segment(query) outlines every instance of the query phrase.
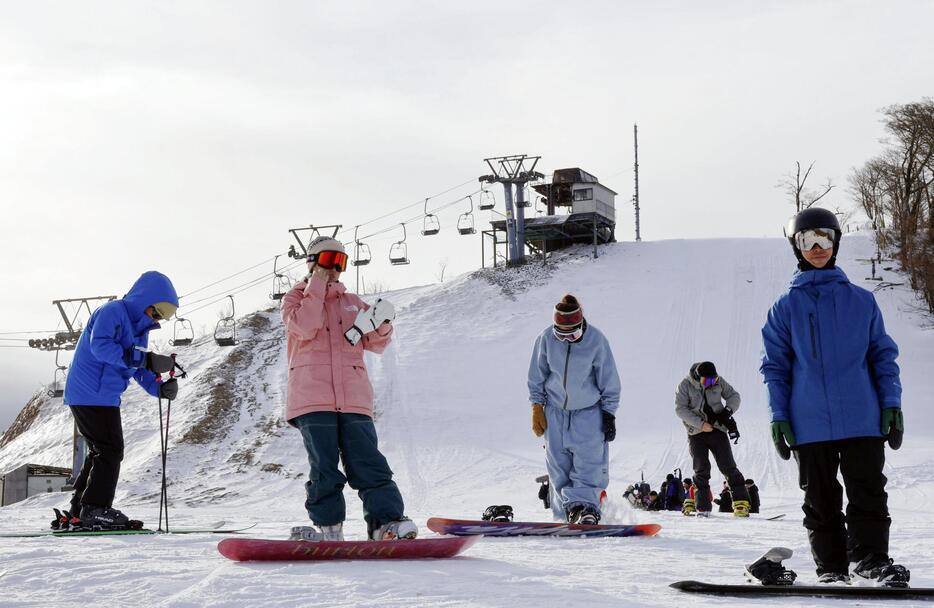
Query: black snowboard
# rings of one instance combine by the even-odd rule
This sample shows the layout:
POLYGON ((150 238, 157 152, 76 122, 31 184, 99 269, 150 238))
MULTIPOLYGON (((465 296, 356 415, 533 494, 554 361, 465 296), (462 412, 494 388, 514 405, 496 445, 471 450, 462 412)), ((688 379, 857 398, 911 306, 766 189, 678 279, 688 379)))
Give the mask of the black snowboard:
POLYGON ((889 599, 907 599, 934 598, 934 588, 867 587, 829 584, 825 585, 798 585, 773 586, 750 584, 734 585, 714 584, 695 581, 679 581, 670 585, 670 587, 687 592, 711 595, 734 596, 789 596, 834 597, 889 599))

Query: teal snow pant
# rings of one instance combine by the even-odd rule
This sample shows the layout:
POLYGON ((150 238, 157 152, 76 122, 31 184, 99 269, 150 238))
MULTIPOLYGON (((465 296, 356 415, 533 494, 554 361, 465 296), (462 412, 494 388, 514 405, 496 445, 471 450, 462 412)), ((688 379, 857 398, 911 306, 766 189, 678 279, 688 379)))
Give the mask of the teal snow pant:
POLYGON ((567 411, 550 405, 544 408, 547 424, 545 435, 546 464, 551 486, 551 506, 555 520, 567 521, 568 510, 577 505, 591 505, 600 512, 600 495, 609 483, 608 470, 608 446, 602 431, 602 417, 600 405, 596 405, 585 409, 567 411))
POLYGON ((310 467, 309 479, 306 483, 306 511, 315 525, 332 525, 343 522, 346 516, 346 508, 343 492, 345 483, 358 492, 363 504, 364 517, 371 532, 384 524, 401 519, 404 515, 403 500, 386 459, 378 448, 377 436, 373 419, 361 414, 329 412, 314 412, 297 417, 292 421, 301 431, 310 467), (343 464, 344 473, 339 469, 339 463, 343 464))

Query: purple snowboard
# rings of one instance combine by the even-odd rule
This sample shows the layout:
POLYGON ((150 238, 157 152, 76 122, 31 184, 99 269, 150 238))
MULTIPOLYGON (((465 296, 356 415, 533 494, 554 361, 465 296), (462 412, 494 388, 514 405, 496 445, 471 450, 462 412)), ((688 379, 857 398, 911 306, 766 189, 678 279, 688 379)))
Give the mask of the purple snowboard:
POLYGON ((543 522, 494 522, 479 520, 470 520, 431 518, 426 522, 429 529, 440 534, 460 536, 470 536, 479 535, 505 537, 510 536, 548 536, 571 537, 610 537, 653 536, 659 532, 661 526, 654 524, 630 525, 586 525, 543 522))

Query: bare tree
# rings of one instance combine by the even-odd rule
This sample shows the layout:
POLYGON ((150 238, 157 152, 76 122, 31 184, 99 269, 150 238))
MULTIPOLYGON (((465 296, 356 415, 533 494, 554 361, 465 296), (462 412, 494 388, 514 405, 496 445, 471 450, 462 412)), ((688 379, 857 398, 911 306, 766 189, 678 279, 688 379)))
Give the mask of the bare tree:
POLYGON ((828 194, 835 186, 829 177, 825 184, 816 189, 807 188, 806 184, 814 165, 816 161, 812 161, 802 176, 801 162, 796 161, 796 171, 785 175, 776 186, 784 189, 792 200, 797 213, 814 205, 828 194))

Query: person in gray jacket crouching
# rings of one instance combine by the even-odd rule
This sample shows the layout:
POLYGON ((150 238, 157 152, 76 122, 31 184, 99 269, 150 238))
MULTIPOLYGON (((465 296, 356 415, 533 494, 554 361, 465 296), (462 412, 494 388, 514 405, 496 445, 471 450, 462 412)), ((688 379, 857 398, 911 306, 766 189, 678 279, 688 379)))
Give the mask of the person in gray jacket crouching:
POLYGON ((683 512, 700 516, 708 516, 711 509, 711 495, 709 487, 711 468, 709 453, 713 454, 718 468, 727 480, 733 499, 733 512, 736 517, 748 517, 750 504, 744 477, 736 465, 730 444, 730 439, 738 440, 739 434, 736 424, 732 417, 740 406, 740 395, 726 380, 719 376, 713 362, 706 361, 691 365, 689 375, 679 384, 675 398, 675 412, 687 428, 690 452, 693 460, 696 505, 686 499, 683 512))

